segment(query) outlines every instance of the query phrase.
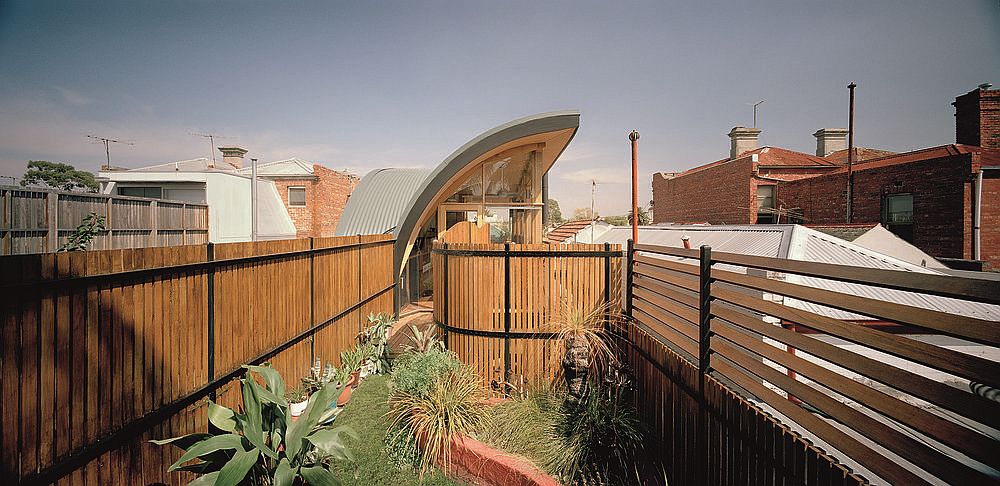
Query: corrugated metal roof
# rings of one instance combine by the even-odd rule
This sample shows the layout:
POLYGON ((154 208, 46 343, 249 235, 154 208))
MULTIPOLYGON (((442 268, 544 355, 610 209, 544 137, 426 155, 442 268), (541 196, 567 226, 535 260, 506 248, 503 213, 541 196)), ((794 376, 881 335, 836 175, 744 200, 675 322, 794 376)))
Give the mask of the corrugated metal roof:
MULTIPOLYGON (((906 262, 805 227, 796 227, 788 258, 797 260, 853 266, 944 275, 945 273, 906 262)), ((788 281, 817 288, 889 302, 993 321, 1000 321, 1000 306, 870 286, 842 282, 812 277, 789 275, 788 281)), ((867 320, 868 318, 852 313, 794 299, 785 298, 786 305, 829 317, 848 320, 867 320)))
MULTIPOLYGON (((305 176, 312 176, 314 171, 313 166, 310 162, 297 158, 293 158, 257 164, 257 172, 258 176, 292 176, 296 175, 305 176)), ((240 169, 235 170, 238 174, 249 176, 252 174, 252 167, 248 165, 240 169)))
POLYGON ((397 233, 397 226, 411 199, 420 188, 430 171, 426 169, 385 168, 372 171, 363 177, 349 198, 337 227, 336 235, 343 236, 370 234, 397 233))
MULTIPOLYGON (((880 269, 946 275, 942 272, 916 265, 799 225, 714 226, 695 226, 663 225, 639 227, 639 242, 646 244, 661 245, 679 248, 683 246, 681 236, 688 235, 692 249, 707 244, 715 251, 880 269)), ((796 275, 787 275, 787 281, 811 287, 878 300, 993 321, 1000 321, 1000 306, 916 293, 796 275)), ((783 304, 821 315, 846 320, 871 320, 866 317, 852 313, 786 297, 783 304)), ((596 243, 626 244, 631 235, 631 227, 614 227, 594 238, 596 243)), ((747 273, 747 268, 727 265, 715 265, 720 269, 747 273)))

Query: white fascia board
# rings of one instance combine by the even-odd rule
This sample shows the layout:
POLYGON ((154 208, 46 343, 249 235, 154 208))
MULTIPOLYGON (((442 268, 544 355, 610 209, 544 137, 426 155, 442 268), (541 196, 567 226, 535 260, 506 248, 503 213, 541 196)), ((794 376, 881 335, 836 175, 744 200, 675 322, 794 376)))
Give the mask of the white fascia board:
POLYGON ((200 182, 205 182, 207 173, 187 172, 101 172, 99 177, 106 177, 109 181, 118 182, 200 182))

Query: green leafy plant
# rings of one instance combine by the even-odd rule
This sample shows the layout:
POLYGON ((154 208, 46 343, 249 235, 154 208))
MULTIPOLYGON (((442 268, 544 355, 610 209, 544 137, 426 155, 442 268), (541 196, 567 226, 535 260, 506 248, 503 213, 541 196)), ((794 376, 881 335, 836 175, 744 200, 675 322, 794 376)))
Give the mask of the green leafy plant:
POLYGON ((286 402, 291 403, 301 402, 302 401, 308 399, 309 393, 305 387, 300 386, 286 391, 283 396, 286 402))
POLYGON ((340 370, 348 375, 359 370, 362 364, 371 353, 367 345, 359 345, 340 353, 341 365, 340 370))
POLYGON ((615 317, 609 318, 609 305, 598 306, 589 311, 564 301, 559 314, 553 322, 556 329, 556 339, 563 343, 562 374, 569 392, 568 403, 572 405, 578 405, 586 398, 591 377, 599 379, 604 372, 614 366, 617 360, 616 354, 608 343, 609 339, 607 327, 615 317))
POLYGON ((388 417, 394 436, 389 438, 389 442, 403 442, 408 450, 420 449, 420 476, 432 470, 435 464, 441 464, 447 469, 451 459, 450 451, 452 440, 474 432, 485 417, 485 408, 482 402, 483 389, 479 379, 468 366, 464 365, 438 376, 425 394, 415 393, 411 390, 395 388, 390 396, 388 417))
POLYGON ((443 351, 445 348, 443 342, 438 339, 432 328, 421 331, 415 324, 410 324, 411 335, 407 336, 410 342, 406 345, 405 349, 412 352, 423 353, 436 348, 443 351))
POLYGON ((435 348, 422 353, 408 353, 396 359, 391 374, 392 381, 394 389, 410 395, 424 396, 429 393, 435 381, 448 372, 460 370, 463 365, 453 353, 440 349, 435 348))
POLYGON ((316 358, 313 365, 310 369, 310 373, 301 379, 302 385, 307 394, 313 394, 330 382, 336 382, 337 374, 337 369, 332 363, 328 363, 324 368, 322 362, 319 358, 316 358))
POLYGON ((363 364, 369 374, 384 374, 390 370, 388 340, 390 331, 395 320, 392 314, 387 315, 380 313, 377 315, 369 314, 368 319, 369 325, 364 329, 359 337, 359 344, 366 347, 369 354, 363 364))
POLYGON ((311 397, 305 410, 298 420, 293 421, 289 413, 284 380, 271 366, 245 366, 249 374, 241 379, 242 409, 238 411, 210 402, 208 406, 209 433, 198 433, 152 442, 159 445, 172 444, 184 450, 183 455, 167 470, 196 472, 202 476, 189 484, 290 486, 296 484, 327 485, 340 483, 330 469, 334 461, 351 460, 351 455, 341 436, 357 436, 347 428, 320 426, 337 412, 330 407, 342 388, 332 383, 326 385, 311 397), (261 387, 253 375, 258 375, 266 386, 261 387))
POLYGON ((74 231, 67 241, 57 250, 61 252, 68 251, 85 251, 94 238, 107 230, 106 223, 106 218, 93 212, 86 216, 74 231))

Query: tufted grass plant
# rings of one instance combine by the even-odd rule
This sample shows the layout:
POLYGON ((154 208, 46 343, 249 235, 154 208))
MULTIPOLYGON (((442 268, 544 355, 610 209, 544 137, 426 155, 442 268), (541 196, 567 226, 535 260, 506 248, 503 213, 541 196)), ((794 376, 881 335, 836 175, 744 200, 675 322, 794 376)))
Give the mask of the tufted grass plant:
MULTIPOLYGON (((432 368, 426 371, 431 372, 443 369, 427 387, 427 392, 423 394, 423 381, 416 381, 405 387, 396 386, 390 396, 388 418, 391 422, 390 428, 397 435, 389 438, 389 442, 404 442, 412 446, 421 446, 419 468, 421 477, 432 469, 436 463, 447 468, 450 464, 450 444, 458 436, 470 435, 480 426, 485 416, 485 408, 482 402, 484 395, 482 384, 470 367, 461 364, 457 367, 432 368)), ((432 360, 428 363, 440 364, 440 361, 432 360)))

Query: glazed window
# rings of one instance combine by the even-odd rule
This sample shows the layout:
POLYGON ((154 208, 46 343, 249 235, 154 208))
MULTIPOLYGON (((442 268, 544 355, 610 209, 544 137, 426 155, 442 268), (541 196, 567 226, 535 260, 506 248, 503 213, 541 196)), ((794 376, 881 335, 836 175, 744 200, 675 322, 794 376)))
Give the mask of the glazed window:
POLYGON ((306 206, 306 191, 305 187, 300 187, 294 186, 288 188, 288 200, 289 206, 306 206))

